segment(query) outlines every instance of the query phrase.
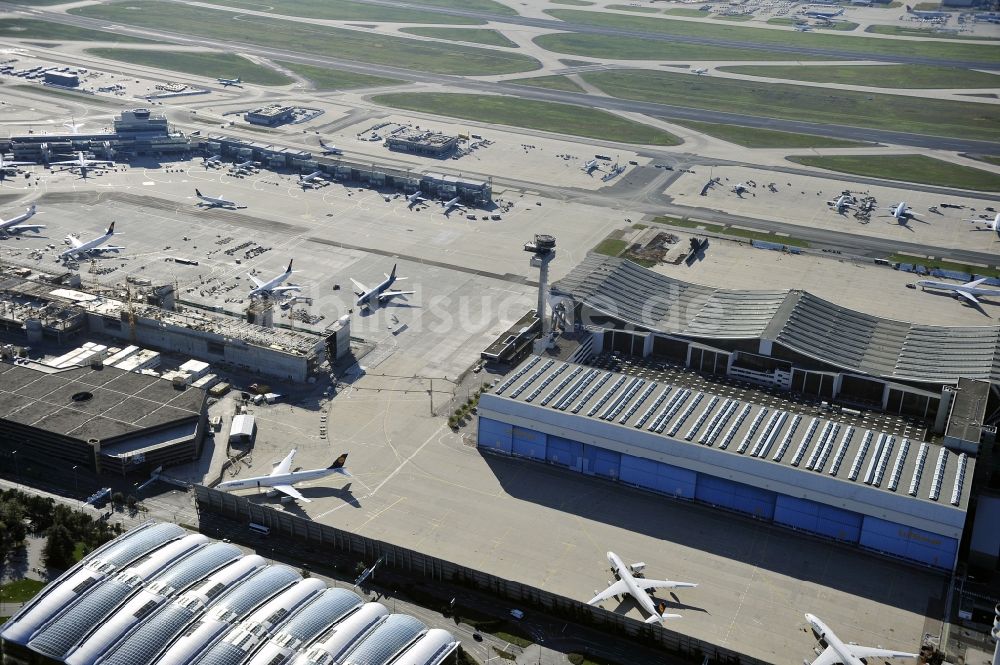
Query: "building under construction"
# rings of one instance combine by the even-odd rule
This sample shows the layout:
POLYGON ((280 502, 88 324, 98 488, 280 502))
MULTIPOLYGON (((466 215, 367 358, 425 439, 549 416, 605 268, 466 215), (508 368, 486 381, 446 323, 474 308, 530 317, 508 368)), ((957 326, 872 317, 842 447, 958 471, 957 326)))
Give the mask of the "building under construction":
POLYGON ((268 327, 221 314, 191 309, 173 310, 173 287, 146 288, 129 286, 111 293, 96 293, 65 287, 66 278, 47 275, 19 276, 16 270, 3 271, 0 265, 0 330, 24 334, 29 346, 68 344, 85 335, 100 335, 167 352, 179 353, 208 362, 259 373, 275 378, 298 382, 304 381, 328 360, 333 361, 350 353, 350 320, 343 318, 322 332, 268 327))

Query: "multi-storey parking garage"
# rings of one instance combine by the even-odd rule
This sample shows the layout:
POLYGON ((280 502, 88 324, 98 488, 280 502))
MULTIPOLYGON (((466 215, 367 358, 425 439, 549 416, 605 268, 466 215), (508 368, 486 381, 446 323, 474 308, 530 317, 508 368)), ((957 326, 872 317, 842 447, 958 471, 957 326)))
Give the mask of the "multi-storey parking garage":
POLYGON ((317 578, 304 579, 287 566, 271 565, 257 555, 243 556, 238 547, 186 532, 176 525, 146 523, 97 550, 47 587, 6 623, 0 635, 5 664, 70 663, 75 665, 165 663, 236 665, 265 662, 271 665, 318 660, 334 643, 339 663, 438 665, 457 648, 457 641, 445 630, 429 630, 421 621, 407 615, 391 614, 379 603, 364 603, 359 596, 345 589, 328 588, 317 578))
POLYGON ((907 430, 900 419, 850 417, 765 393, 712 387, 666 372, 656 362, 622 372, 532 355, 480 399, 478 444, 481 449, 535 460, 673 496, 737 511, 768 521, 943 569, 954 566, 968 506, 974 458, 918 438, 919 432, 907 430))

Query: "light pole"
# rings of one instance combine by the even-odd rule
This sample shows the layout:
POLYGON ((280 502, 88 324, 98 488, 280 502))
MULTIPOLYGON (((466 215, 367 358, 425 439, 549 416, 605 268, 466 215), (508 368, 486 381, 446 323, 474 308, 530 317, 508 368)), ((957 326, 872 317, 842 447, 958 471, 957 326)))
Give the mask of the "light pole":
POLYGON ((20 480, 19 467, 17 459, 17 450, 11 450, 11 454, 14 460, 16 475, 17 481, 19 484, 20 480))
POLYGON ((78 477, 77 473, 78 465, 72 465, 72 469, 74 476, 75 493, 79 494, 78 477))

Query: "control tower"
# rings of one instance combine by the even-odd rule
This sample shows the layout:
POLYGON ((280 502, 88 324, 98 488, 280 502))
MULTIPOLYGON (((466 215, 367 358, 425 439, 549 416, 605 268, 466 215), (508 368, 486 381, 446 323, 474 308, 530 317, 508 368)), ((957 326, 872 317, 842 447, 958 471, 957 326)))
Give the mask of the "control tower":
POLYGON ((549 263, 555 258, 556 252, 555 248, 556 240, 553 236, 544 234, 536 234, 533 241, 524 245, 524 251, 531 253, 530 266, 539 268, 539 284, 537 308, 537 315, 541 323, 541 335, 535 344, 534 353, 540 353, 552 346, 550 317, 546 311, 546 304, 548 292, 548 277, 549 263))

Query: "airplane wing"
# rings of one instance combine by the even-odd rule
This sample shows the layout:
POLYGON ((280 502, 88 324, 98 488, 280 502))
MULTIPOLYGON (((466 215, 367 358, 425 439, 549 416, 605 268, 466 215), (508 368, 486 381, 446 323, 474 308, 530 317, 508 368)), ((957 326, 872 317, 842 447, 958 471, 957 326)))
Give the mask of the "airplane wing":
POLYGON ((289 473, 293 459, 296 453, 296 449, 294 449, 282 460, 276 464, 269 475, 273 476, 277 475, 281 475, 289 473))
POLYGON ((248 273, 247 274, 248 278, 254 283, 257 288, 258 286, 258 288, 264 284, 264 282, 252 275, 248 273))
POLYGON ((102 252, 112 252, 124 250, 126 248, 123 246, 98 246, 100 247, 95 247, 91 249, 91 251, 102 252))
POLYGON ((414 294, 416 291, 386 291, 379 295, 379 301, 382 302, 398 296, 414 294))
POLYGON ((69 239, 70 244, 73 249, 77 249, 81 247, 84 243, 80 239, 72 235, 67 236, 68 241, 69 239))
POLYGON ((988 278, 984 277, 976 280, 971 281, 965 284, 965 286, 974 288, 979 286, 983 284, 988 278))
POLYGON ((827 647, 819 657, 812 661, 811 665, 840 665, 843 664, 832 647, 827 647))
POLYGON ((7 231, 15 232, 38 231, 42 229, 47 228, 43 225, 14 225, 16 226, 6 228, 7 231))
POLYGON ((654 589, 692 588, 699 586, 693 583, 671 581, 667 580, 636 579, 637 584, 642 588, 647 591, 654 589))
POLYGON ((900 652, 887 649, 850 645, 848 647, 855 657, 868 660, 872 659, 917 658, 919 654, 900 652))
POLYGON ((368 292, 368 289, 362 284, 351 277, 351 281, 354 285, 358 292, 358 295, 360 295, 368 292))
POLYGON ((589 600, 587 604, 592 605, 612 597, 614 596, 623 595, 628 593, 628 588, 624 581, 620 580, 610 586, 602 592, 598 593, 595 597, 589 600))
POLYGON ((280 293, 292 291, 301 291, 301 287, 296 285, 287 285, 275 287, 271 289, 272 293, 280 293))
POLYGON ((49 162, 50 165, 66 165, 79 166, 79 160, 70 160, 66 161, 49 162))
POLYGON ((302 495, 300 492, 290 485, 273 485, 272 489, 279 491, 299 501, 305 502, 307 503, 312 501, 302 495))
POLYGON ((963 291, 955 291, 955 293, 968 301, 972 305, 977 307, 981 306, 977 298, 973 295, 967 292, 963 291))

